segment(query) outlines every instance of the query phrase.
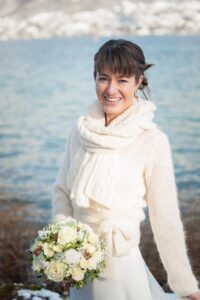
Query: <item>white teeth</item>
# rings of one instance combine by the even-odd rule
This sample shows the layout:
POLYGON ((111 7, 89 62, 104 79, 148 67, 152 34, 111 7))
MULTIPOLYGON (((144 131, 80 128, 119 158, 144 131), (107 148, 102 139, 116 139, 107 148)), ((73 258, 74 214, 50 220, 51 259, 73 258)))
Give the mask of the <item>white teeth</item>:
POLYGON ((121 100, 121 98, 113 98, 105 97, 107 101, 113 102, 117 102, 121 100))

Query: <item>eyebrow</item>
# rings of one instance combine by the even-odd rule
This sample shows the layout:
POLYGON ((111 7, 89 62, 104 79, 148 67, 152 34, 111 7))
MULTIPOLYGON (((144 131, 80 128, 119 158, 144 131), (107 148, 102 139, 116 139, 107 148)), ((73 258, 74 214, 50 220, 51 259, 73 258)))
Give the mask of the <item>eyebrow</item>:
POLYGON ((100 76, 104 76, 108 77, 110 76, 104 73, 99 73, 100 76))
MULTIPOLYGON (((101 76, 109 77, 110 76, 104 73, 99 73, 100 77, 101 76)), ((122 77, 128 78, 128 77, 124 75, 125 76, 119 75, 115 75, 119 78, 124 78, 122 77)))

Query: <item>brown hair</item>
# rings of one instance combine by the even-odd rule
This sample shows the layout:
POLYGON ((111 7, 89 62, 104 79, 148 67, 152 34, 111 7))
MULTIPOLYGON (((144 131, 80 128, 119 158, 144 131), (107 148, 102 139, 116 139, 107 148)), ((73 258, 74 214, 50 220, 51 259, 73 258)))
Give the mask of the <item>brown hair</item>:
POLYGON ((136 44, 132 42, 122 39, 115 39, 117 40, 112 39, 103 44, 95 55, 94 58, 94 78, 96 79, 97 72, 100 73, 107 67, 113 74, 117 73, 121 75, 121 76, 125 76, 130 77, 135 75, 136 82, 138 82, 140 75, 144 76, 143 80, 139 88, 143 93, 146 99, 148 99, 144 91, 145 87, 149 93, 148 85, 148 81, 144 73, 147 69, 154 65, 152 64, 146 64, 145 57, 141 48, 136 44))

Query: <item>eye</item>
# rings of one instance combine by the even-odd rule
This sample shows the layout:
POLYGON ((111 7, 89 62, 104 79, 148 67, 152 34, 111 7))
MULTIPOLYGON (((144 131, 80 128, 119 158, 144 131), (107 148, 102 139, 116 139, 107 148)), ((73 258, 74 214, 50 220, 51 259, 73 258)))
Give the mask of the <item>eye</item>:
POLYGON ((98 81, 103 81, 101 82, 106 81, 109 80, 105 77, 100 77, 99 76, 98 81))
POLYGON ((119 83, 127 83, 129 81, 125 79, 121 79, 120 78, 119 83))

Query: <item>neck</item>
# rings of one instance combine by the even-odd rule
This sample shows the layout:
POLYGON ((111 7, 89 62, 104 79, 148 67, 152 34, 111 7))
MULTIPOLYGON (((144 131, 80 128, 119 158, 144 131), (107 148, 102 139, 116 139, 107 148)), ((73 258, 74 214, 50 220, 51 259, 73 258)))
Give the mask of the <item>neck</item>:
POLYGON ((116 116, 114 115, 109 115, 105 113, 105 125, 106 127, 110 124, 112 120, 116 118, 116 116))

